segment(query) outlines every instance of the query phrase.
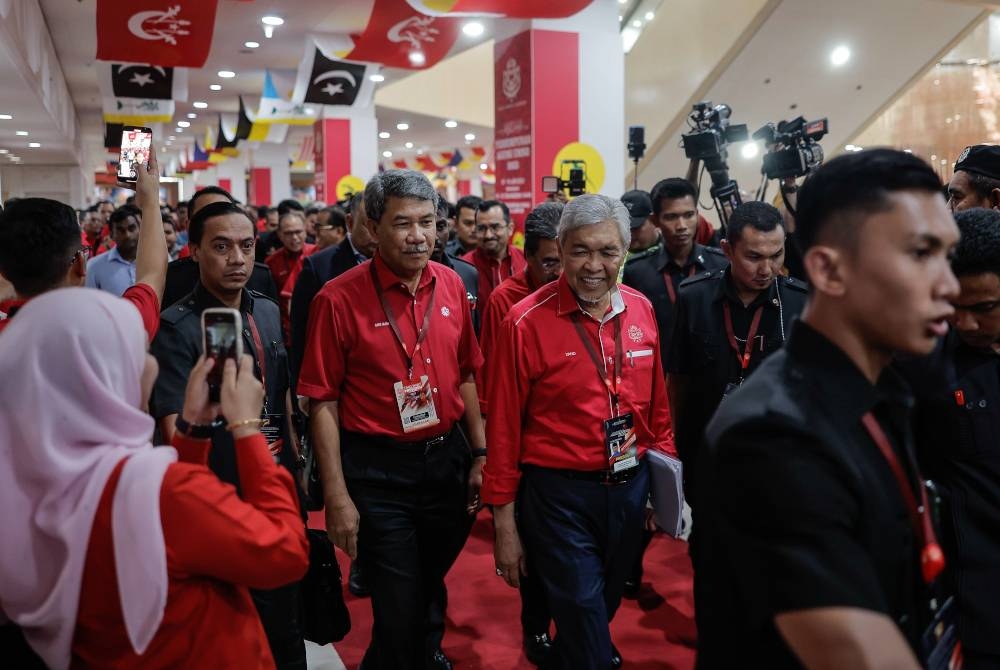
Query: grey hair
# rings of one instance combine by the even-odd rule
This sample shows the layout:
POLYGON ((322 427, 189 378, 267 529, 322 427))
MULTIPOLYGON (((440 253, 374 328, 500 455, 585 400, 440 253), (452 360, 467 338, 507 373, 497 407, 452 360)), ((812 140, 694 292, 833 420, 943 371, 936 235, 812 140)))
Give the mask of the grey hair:
POLYGON ((417 171, 405 169, 393 169, 378 173, 370 179, 365 188, 364 195, 365 212, 368 218, 376 222, 380 221, 385 212, 386 203, 389 197, 406 198, 412 198, 431 202, 436 206, 438 195, 426 176, 417 171))
POLYGON ((628 210, 621 201, 604 195, 596 194, 584 194, 575 198, 565 205, 559 222, 558 237, 560 244, 564 242, 567 235, 572 231, 587 225, 595 225, 611 220, 617 224, 624 249, 628 247, 631 235, 630 228, 631 219, 628 210))

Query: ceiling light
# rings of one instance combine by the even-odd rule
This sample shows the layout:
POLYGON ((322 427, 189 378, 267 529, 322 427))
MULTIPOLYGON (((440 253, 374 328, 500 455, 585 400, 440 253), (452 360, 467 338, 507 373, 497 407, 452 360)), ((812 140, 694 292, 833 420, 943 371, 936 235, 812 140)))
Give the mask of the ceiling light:
POLYGON ((168 140, 170 140, 171 141, 176 139, 176 137, 172 135, 170 136, 168 136, 168 140))
POLYGON ((0 114, 0 120, 12 120, 12 115, 8 114, 0 114))
POLYGON ((388 131, 381 131, 378 136, 381 139, 388 139, 392 136, 391 135, 388 131))
POLYGON ((189 121, 183 121, 183 120, 177 122, 177 126, 180 128, 186 128, 191 126, 189 125, 191 125, 189 121))
POLYGON ((264 31, 265 37, 270 40, 273 36, 274 32, 274 26, 267 25, 264 27, 264 31))
POLYGON ((415 145, 411 142, 406 142, 404 145, 406 149, 412 149, 414 146, 415 145))
POLYGON ((222 90, 222 86, 219 84, 213 84, 209 86, 210 90, 214 91, 218 91, 222 90))
POLYGON ((855 152, 859 152, 863 151, 863 147, 859 146, 855 146, 854 151, 855 152))
POLYGON ((951 124, 953 120, 952 117, 947 117, 945 120, 946 124, 951 124))
POLYGON ((255 41, 248 41, 244 43, 244 47, 251 49, 258 48, 261 44, 255 41))
POLYGON ((455 128, 458 126, 458 122, 454 120, 449 120, 444 123, 445 127, 450 128, 455 128))
POLYGON ((855 145, 853 144, 848 144, 845 146, 845 150, 850 151, 854 151, 855 147, 855 145))
POLYGON ((940 85, 940 81, 939 79, 935 79, 933 82, 934 85, 936 86, 940 85))
POLYGON ((904 149, 904 153, 912 154, 913 153, 912 149, 904 149))
POLYGON ((937 160, 937 156, 932 154, 930 158, 931 158, 932 162, 934 160, 937 160))
POLYGON ((29 142, 28 145, 29 148, 40 148, 41 144, 37 142, 29 142))
POLYGON ((623 16, 619 15, 618 17, 618 21, 620 24, 623 20, 623 16))
POLYGON ((630 27, 626 27, 621 32, 622 46, 625 53, 629 53, 634 46, 638 39, 640 34, 636 28, 630 27))
POLYGON ((479 37, 484 33, 485 29, 482 23, 476 21, 472 21, 465 24, 462 29, 464 34, 470 37, 479 37))
POLYGON ((830 55, 831 64, 837 67, 841 66, 847 63, 851 56, 851 50, 846 46, 842 45, 833 49, 830 55))
POLYGON ((642 22, 637 19, 632 22, 632 26, 636 28, 640 28, 642 26, 642 22))
POLYGON ((402 123, 397 123, 396 128, 397 126, 397 130, 404 131, 409 129, 409 124, 404 122, 400 122, 402 123))
POLYGON ((370 76, 370 80, 373 82, 378 83, 385 81, 385 79, 384 75, 380 74, 374 74, 370 76))
POLYGON ((755 142, 745 142, 741 150, 742 157, 746 159, 753 159, 758 155, 759 151, 759 145, 755 142))
POLYGON ((233 78, 237 75, 235 72, 227 70, 221 70, 216 74, 221 78, 233 78))
POLYGON ((284 19, 276 16, 269 16, 271 15, 262 17, 261 21, 264 25, 271 26, 280 26, 284 24, 284 19))
POLYGON ((486 163, 481 163, 479 167, 480 167, 481 170, 487 170, 488 168, 488 164, 486 163))
POLYGON ((960 120, 961 116, 960 114, 955 114, 953 118, 954 118, 955 122, 956 121, 960 120))
POLYGON ((422 149, 418 150, 417 151, 417 155, 422 155, 424 154, 424 150, 422 149))
POLYGON ((471 133, 467 133, 464 137, 466 141, 472 141, 476 139, 476 138, 475 134, 471 133))
POLYGON ((618 3, 623 5, 627 3, 628 0, 618 0, 618 3))
POLYGON ((654 16, 655 16, 653 12, 649 11, 650 12, 646 12, 645 17, 646 21, 650 21, 653 20, 654 16))
POLYGON ((204 109, 208 107, 207 103, 203 101, 195 101, 192 106, 198 109, 204 109))
POLYGON ((940 162, 943 166, 944 165, 947 163, 947 160, 945 159, 941 159, 940 162))
POLYGON ((9 150, 5 149, 0 149, 0 155, 2 155, 9 154, 9 150))
POLYGON ((426 57, 422 52, 418 51, 411 51, 408 57, 411 64, 415 66, 420 66, 426 64, 426 57))
POLYGON ((389 158, 393 156, 392 151, 386 150, 382 152, 382 156, 386 158, 389 158))
POLYGON ((19 130, 14 133, 18 136, 26 136, 30 135, 28 131, 19 130))
POLYGON ((193 119, 197 118, 197 114, 195 113, 188 113, 187 116, 188 119, 193 119))

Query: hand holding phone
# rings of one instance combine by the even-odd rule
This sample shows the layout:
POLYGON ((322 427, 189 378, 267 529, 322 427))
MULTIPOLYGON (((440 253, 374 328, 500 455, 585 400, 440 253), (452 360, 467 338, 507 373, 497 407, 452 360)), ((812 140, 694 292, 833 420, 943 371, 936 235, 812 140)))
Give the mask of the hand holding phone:
POLYGON ((216 362, 206 377, 209 388, 209 397, 212 402, 219 402, 226 359, 233 359, 238 366, 243 354, 242 329, 242 318, 239 311, 231 308, 209 308, 202 311, 203 350, 206 358, 211 358, 216 362))
POLYGON ((149 162, 152 144, 152 130, 147 127, 125 126, 122 132, 118 171, 117 175, 120 182, 133 189, 138 179, 140 167, 145 165, 149 162))

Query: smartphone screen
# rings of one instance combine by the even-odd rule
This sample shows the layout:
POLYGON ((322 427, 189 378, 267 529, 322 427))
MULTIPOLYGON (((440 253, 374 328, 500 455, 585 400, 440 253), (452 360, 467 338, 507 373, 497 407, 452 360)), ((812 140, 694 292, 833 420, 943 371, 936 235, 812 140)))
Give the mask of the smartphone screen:
POLYGON ((122 132, 121 147, 118 170, 118 178, 123 181, 136 182, 138 174, 138 166, 148 164, 152 137, 150 128, 136 127, 125 127, 122 132))
POLYGON ((203 313, 204 333, 204 349, 206 357, 215 359, 215 364, 209 373, 207 381, 213 401, 217 401, 222 382, 224 365, 227 358, 237 360, 241 350, 240 325, 237 321, 239 314, 231 310, 207 310, 203 313))

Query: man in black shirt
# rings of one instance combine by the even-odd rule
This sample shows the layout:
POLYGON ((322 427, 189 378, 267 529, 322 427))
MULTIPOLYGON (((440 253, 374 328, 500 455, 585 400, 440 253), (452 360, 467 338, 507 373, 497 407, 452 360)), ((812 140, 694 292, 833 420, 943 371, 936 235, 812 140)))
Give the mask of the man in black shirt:
POLYGON ((680 283, 685 279, 701 272, 720 270, 728 264, 721 250, 700 245, 694 240, 698 226, 697 195, 691 183, 678 177, 659 181, 651 191, 652 209, 663 238, 663 247, 656 253, 625 265, 622 282, 643 293, 653 305, 660 335, 661 359, 666 366, 668 338, 673 325, 674 308, 680 283))
POLYGON ((730 264, 727 268, 688 279, 681 284, 674 315, 674 323, 667 354, 668 386, 677 450, 683 462, 689 502, 694 498, 693 478, 705 428, 724 396, 737 387, 770 355, 784 344, 792 322, 803 310, 808 289, 803 282, 779 275, 784 260, 785 230, 781 213, 771 205, 761 202, 747 202, 732 212, 722 248, 730 264))
POLYGON ((945 333, 958 287, 947 258, 959 239, 934 169, 912 155, 886 148, 842 155, 818 169, 799 190, 797 230, 812 291, 801 320, 792 327, 786 347, 768 358, 746 382, 723 401, 708 428, 706 456, 699 473, 694 560, 700 668, 763 667, 918 668, 919 638, 928 621, 926 589, 920 574, 932 580, 944 566, 928 519, 911 448, 908 415, 913 401, 904 384, 888 367, 895 351, 926 356, 945 333))

